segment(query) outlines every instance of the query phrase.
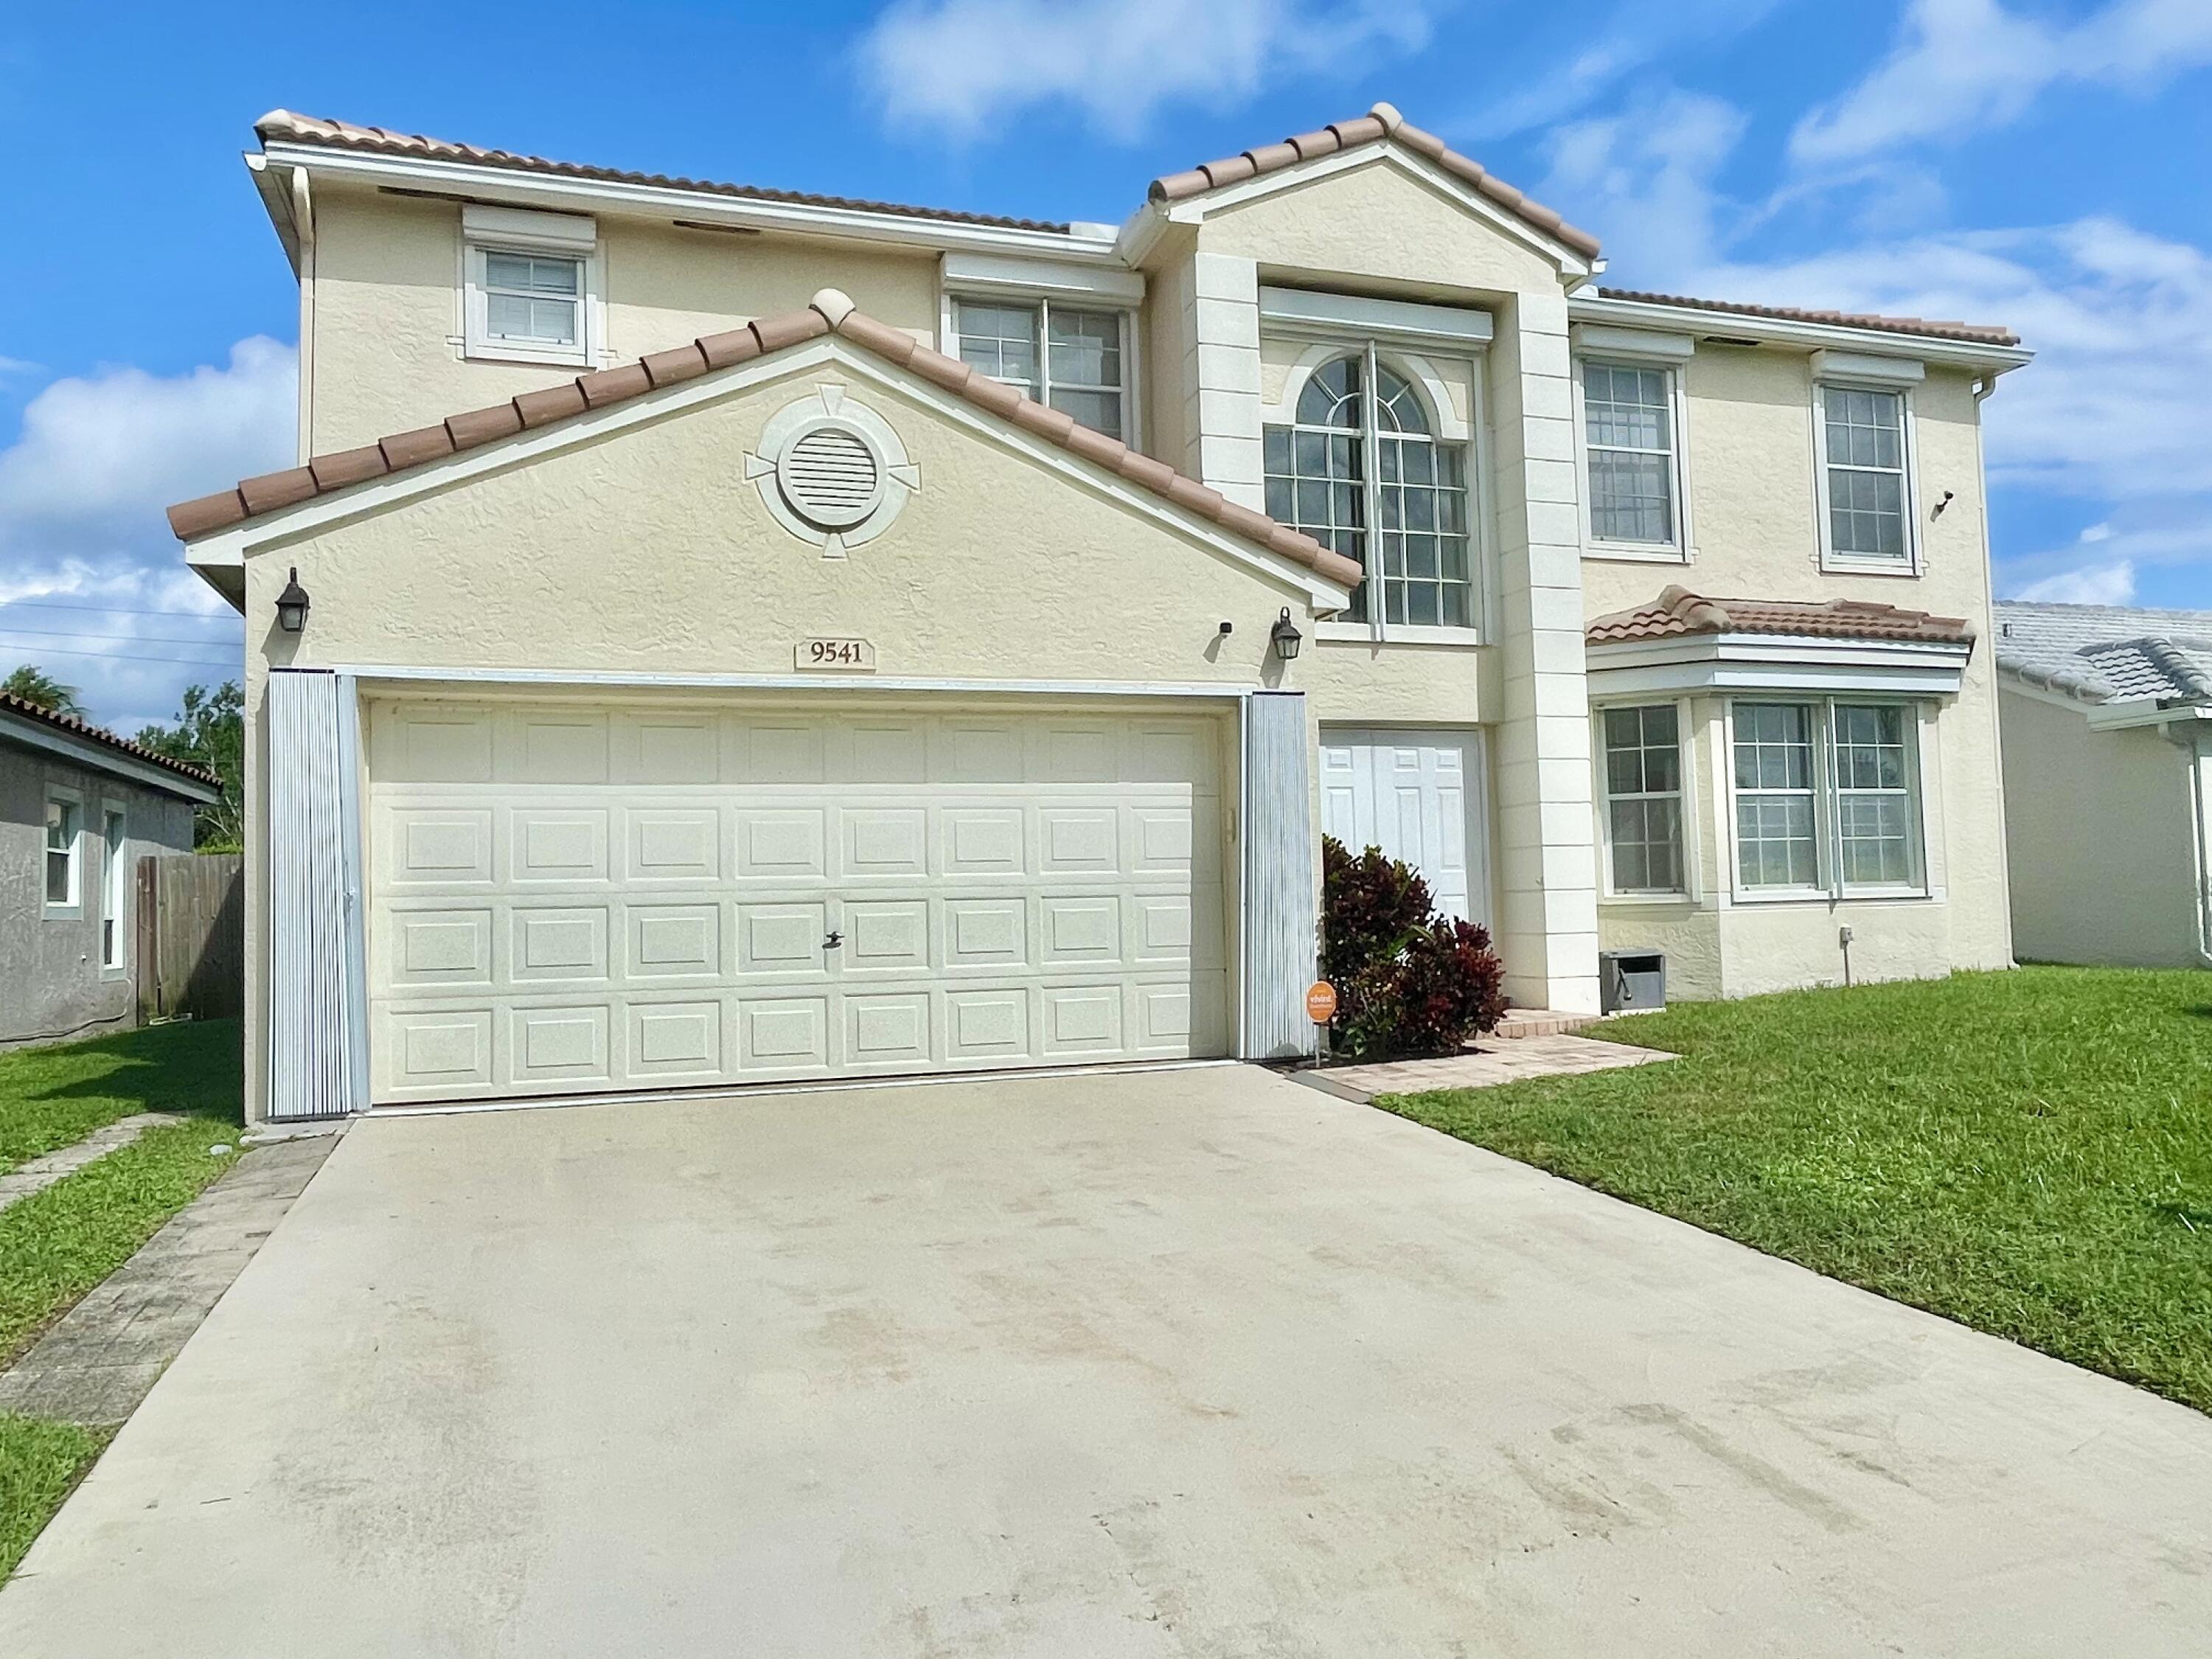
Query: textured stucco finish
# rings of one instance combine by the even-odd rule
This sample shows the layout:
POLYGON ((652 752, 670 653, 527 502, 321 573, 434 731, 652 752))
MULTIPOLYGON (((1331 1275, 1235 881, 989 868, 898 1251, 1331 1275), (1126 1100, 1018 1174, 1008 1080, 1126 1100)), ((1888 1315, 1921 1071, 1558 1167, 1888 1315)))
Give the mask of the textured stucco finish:
POLYGON ((2061 706, 2008 688, 2000 694, 2008 790, 2005 799, 2015 948, 2023 959, 2146 967, 2203 967, 2193 899, 2197 882, 2189 751, 2154 729, 2092 730, 2085 709, 2061 706))
POLYGON ((0 740, 0 1047, 84 1035, 135 1024, 135 863, 143 855, 191 850, 194 808, 186 801, 57 754, 0 740), (45 903, 45 811, 50 789, 70 790, 81 803, 79 867, 81 903, 71 911, 50 912, 45 903), (102 813, 112 806, 125 812, 124 955, 118 968, 104 968, 100 951, 100 899, 106 872, 102 813))
POLYGON ((2183 1407, 1247 1066, 395 1120, 356 1123, 0 1594, 0 1653, 122 1659, 191 1655, 894 1656, 2199 1656, 2212 1611, 2212 1422, 2183 1407))
MULTIPOLYGON (((463 243, 459 206, 332 186, 316 197, 312 327, 313 426, 307 453, 326 453, 366 443, 574 378, 579 368, 464 360, 460 301, 463 243)), ((592 368, 628 362, 757 318, 803 308, 813 293, 833 280, 872 316, 933 343, 939 327, 937 261, 927 252, 882 250, 767 234, 744 237, 608 215, 598 217, 605 329, 592 368)))

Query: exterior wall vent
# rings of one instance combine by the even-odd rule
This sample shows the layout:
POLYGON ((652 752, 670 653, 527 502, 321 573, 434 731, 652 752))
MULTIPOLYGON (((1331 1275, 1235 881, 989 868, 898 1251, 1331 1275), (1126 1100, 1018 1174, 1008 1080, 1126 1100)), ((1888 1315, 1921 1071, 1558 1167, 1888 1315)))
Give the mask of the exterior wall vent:
POLYGON ((848 398, 843 386, 824 382, 808 397, 777 410, 762 429, 758 448, 744 455, 745 477, 755 483, 768 510, 787 530, 823 549, 824 557, 841 557, 886 530, 921 484, 919 468, 909 461, 897 433, 879 413, 848 398))

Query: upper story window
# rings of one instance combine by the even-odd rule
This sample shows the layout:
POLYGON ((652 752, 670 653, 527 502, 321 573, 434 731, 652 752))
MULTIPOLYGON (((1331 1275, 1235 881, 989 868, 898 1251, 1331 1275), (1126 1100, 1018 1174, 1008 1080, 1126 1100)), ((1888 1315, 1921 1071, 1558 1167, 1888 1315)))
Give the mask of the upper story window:
POLYGON ((588 217, 471 204, 463 211, 464 309, 463 347, 467 356, 587 367, 593 362, 596 258, 596 222, 588 217))
POLYGON ((45 904, 51 909, 73 909, 80 903, 82 806, 76 800, 51 795, 45 803, 45 904))
POLYGON ((1127 314, 1119 311, 1073 307, 1050 301, 962 300, 953 301, 954 327, 961 359, 996 380, 1016 386, 1034 398, 1110 437, 1127 441, 1127 314))
POLYGON ((1412 383, 1376 357, 1371 349, 1332 359, 1313 372, 1300 392, 1291 425, 1269 424, 1264 431, 1266 501, 1269 514, 1364 565, 1368 577, 1354 592, 1350 615, 1355 619, 1409 626, 1474 627, 1476 608, 1466 459, 1463 447, 1438 441, 1429 412, 1412 383))
POLYGON ((1679 549, 1677 441, 1673 370, 1668 368, 1588 361, 1582 365, 1581 383, 1589 506, 1589 532, 1593 542, 1647 549, 1679 549))
POLYGON ((1825 383, 1817 386, 1816 408, 1821 452, 1825 551, 1829 558, 1843 562, 1911 568, 1915 557, 1909 466, 1910 410, 1906 393, 1898 390, 1825 383))

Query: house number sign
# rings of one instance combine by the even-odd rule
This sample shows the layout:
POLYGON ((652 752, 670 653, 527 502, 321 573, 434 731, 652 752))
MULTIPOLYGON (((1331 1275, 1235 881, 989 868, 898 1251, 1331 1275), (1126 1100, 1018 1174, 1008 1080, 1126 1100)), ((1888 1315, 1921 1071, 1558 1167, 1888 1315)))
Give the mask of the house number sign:
POLYGON ((801 670, 872 672, 876 666, 876 649, 869 641, 853 638, 814 638, 799 641, 795 647, 795 665, 801 670))

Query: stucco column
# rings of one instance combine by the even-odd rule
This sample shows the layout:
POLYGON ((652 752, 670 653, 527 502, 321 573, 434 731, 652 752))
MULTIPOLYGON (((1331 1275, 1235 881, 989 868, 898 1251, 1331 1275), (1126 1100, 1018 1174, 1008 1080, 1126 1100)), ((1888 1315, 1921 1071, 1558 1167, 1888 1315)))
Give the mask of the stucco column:
POLYGON ((1490 363, 1498 580, 1492 627, 1503 666, 1503 716, 1495 729, 1499 913, 1495 939, 1506 971, 1506 993, 1516 1005, 1581 1012, 1598 1006, 1596 874, 1579 538, 1580 507, 1575 463, 1568 313, 1563 295, 1523 294, 1500 313, 1490 363))
POLYGON ((1231 501, 1261 512, 1265 505, 1261 393, 1258 265, 1253 259, 1200 252, 1194 255, 1190 317, 1186 337, 1191 343, 1184 364, 1185 426, 1189 449, 1185 469, 1231 501))

